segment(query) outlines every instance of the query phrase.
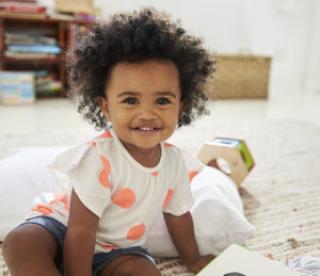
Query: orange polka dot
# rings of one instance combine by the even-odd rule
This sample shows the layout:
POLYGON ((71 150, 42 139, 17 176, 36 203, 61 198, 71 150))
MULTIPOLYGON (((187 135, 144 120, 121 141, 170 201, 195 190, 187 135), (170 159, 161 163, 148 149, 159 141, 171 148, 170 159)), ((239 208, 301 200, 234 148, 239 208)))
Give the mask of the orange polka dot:
POLYGON ((43 204, 37 204, 36 206, 32 208, 32 210, 43 214, 45 215, 49 215, 49 214, 53 213, 52 207, 51 209, 50 207, 43 204))
POLYGON ((117 205, 123 208, 129 208, 135 203, 136 197, 135 193, 132 189, 126 188, 122 188, 115 192, 115 193, 112 197, 112 202, 117 205))
POLYGON ((165 199, 163 203, 163 207, 164 209, 167 208, 173 196, 174 192, 174 190, 172 189, 168 189, 168 191, 165 199))
POLYGON ((93 146, 96 146, 96 142, 94 141, 90 141, 86 144, 93 146))
POLYGON ((65 209, 69 209, 69 204, 67 196, 63 193, 59 194, 57 194, 53 197, 55 198, 49 202, 50 205, 56 203, 56 202, 60 202, 63 203, 65 209))
POLYGON ((150 174, 153 176, 157 176, 159 173, 156 171, 155 171, 150 174))
POLYGON ((110 170, 111 166, 110 167, 110 163, 108 159, 102 155, 100 155, 100 158, 104 168, 108 170, 110 170))
POLYGON ((174 145, 167 142, 165 142, 164 145, 166 147, 173 147, 174 145))
POLYGON ((99 179, 99 180, 101 184, 102 185, 106 188, 111 188, 112 186, 109 180, 109 171, 108 171, 104 169, 100 172, 99 179))
POLYGON ((189 181, 191 182, 194 177, 200 172, 196 171, 190 171, 188 175, 189 177, 189 181))
POLYGON ((111 131, 105 131, 105 132, 98 136, 98 138, 107 139, 108 138, 112 138, 112 136, 110 132, 111 131))
POLYGON ((101 243, 97 242, 98 245, 104 249, 109 250, 107 251, 111 251, 118 248, 116 247, 118 246, 112 245, 114 244, 105 243, 101 243))
POLYGON ((107 188, 111 188, 112 186, 110 180, 110 168, 111 170, 110 161, 109 163, 108 159, 101 155, 100 157, 103 167, 102 171, 101 171, 99 176, 99 180, 102 185, 107 188))
POLYGON ((145 224, 142 223, 131 227, 128 232, 127 235, 127 239, 130 240, 138 240, 142 237, 145 232, 145 224))

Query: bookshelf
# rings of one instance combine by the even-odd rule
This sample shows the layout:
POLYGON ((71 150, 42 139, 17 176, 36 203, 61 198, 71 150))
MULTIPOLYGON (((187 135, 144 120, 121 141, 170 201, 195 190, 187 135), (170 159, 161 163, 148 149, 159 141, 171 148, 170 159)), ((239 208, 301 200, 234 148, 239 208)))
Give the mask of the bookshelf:
POLYGON ((67 49, 71 47, 75 47, 75 38, 77 33, 85 30, 91 22, 75 20, 63 18, 53 18, 44 14, 32 15, 0 13, 0 71, 30 71, 34 72, 35 78, 36 97, 65 96, 68 86, 65 76, 65 64, 64 55, 67 49))

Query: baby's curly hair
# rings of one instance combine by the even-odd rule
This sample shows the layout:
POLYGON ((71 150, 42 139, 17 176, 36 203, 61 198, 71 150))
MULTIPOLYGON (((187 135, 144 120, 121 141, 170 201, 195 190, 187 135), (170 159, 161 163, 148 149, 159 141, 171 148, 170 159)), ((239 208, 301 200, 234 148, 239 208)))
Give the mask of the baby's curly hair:
POLYGON ((180 84, 184 106, 184 110, 178 121, 178 127, 189 124, 198 116, 208 112, 205 107, 205 103, 208 99, 203 90, 207 80, 214 71, 214 60, 204 48, 200 39, 190 35, 181 27, 179 22, 173 23, 167 15, 152 8, 145 8, 140 11, 116 14, 108 21, 93 25, 87 33, 78 37, 78 47, 72 52, 68 53, 69 57, 67 65, 67 70, 71 86, 69 97, 78 96, 78 111, 91 123, 95 125, 96 129, 108 129, 108 122, 101 111, 97 99, 104 96, 107 81, 111 71, 118 62, 141 62, 151 59, 163 59, 172 61, 178 68, 180 79, 180 84))

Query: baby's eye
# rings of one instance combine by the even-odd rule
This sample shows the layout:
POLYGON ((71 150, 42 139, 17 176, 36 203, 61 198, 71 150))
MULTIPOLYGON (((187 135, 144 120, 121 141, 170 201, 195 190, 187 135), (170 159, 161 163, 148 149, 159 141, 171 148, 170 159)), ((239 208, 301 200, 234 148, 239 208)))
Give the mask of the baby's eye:
POLYGON ((123 103, 129 104, 130 105, 134 105, 138 103, 138 99, 134 97, 128 97, 127 99, 126 97, 123 101, 123 103))
POLYGON ((170 99, 164 97, 162 98, 158 98, 156 102, 157 104, 162 105, 166 105, 171 103, 170 99))

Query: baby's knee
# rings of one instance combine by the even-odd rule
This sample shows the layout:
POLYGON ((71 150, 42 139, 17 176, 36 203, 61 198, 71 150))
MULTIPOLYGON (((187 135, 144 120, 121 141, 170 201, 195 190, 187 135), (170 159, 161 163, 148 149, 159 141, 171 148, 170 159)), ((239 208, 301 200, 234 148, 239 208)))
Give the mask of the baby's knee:
POLYGON ((16 229, 13 229, 12 231, 8 233, 4 240, 3 245, 3 256, 8 266, 9 265, 14 261, 16 255, 19 254, 19 246, 21 246, 20 242, 19 241, 21 240, 20 235, 21 237, 21 232, 16 229))
POLYGON ((57 270, 54 259, 56 254, 56 246, 54 238, 49 233, 47 230, 37 225, 25 224, 14 229, 7 235, 4 241, 3 256, 11 274, 14 275, 61 275, 57 270))
POLYGON ((34 225, 23 225, 14 229, 8 233, 4 240, 3 249, 3 253, 5 260, 7 260, 15 256, 19 256, 32 253, 37 250, 38 247, 42 246, 45 248, 47 247, 45 246, 51 242, 46 237, 42 237, 47 235, 46 230, 42 229, 38 226, 34 225), (45 242, 46 239, 49 242, 45 242))
POLYGON ((20 252, 28 246, 32 240, 28 234, 18 227, 10 231, 6 236, 3 243, 3 253, 4 257, 6 260, 14 254, 20 252))
POLYGON ((119 265, 112 275, 122 276, 126 275, 127 276, 160 276, 160 272, 159 271, 153 263, 147 259, 143 257, 136 256, 134 257, 129 259, 119 265))
POLYGON ((3 242, 3 254, 5 255, 7 251, 14 247, 17 243, 17 239, 20 239, 21 232, 16 229, 13 229, 7 234, 3 242))

